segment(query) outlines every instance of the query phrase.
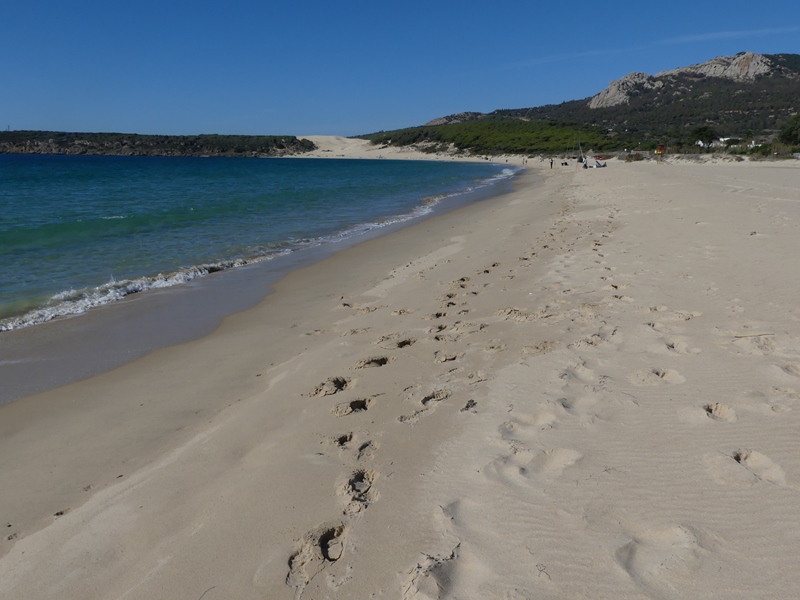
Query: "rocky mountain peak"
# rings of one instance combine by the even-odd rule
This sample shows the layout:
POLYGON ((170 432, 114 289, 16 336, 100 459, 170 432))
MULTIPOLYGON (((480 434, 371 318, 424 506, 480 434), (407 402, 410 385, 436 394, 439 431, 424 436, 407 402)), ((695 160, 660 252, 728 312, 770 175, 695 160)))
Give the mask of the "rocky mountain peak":
POLYGON ((733 56, 718 57, 706 62, 690 66, 662 72, 654 76, 658 78, 672 75, 687 74, 725 78, 740 81, 754 81, 756 76, 770 73, 773 69, 772 62, 765 56, 751 52, 744 52, 733 56))
POLYGON ((483 116, 483 114, 479 112, 464 112, 444 117, 437 118, 425 123, 425 126, 434 126, 438 125, 459 123, 469 121, 483 116))
POLYGON ((608 88, 591 98, 589 102, 589 107, 593 109, 619 105, 629 103, 632 92, 641 86, 647 89, 662 85, 660 82, 655 82, 653 78, 644 73, 638 72, 633 72, 618 80, 612 81, 608 88))
POLYGON ((689 75, 697 77, 713 77, 745 82, 752 82, 760 75, 767 75, 776 71, 776 65, 766 56, 750 52, 745 52, 732 56, 718 57, 703 63, 661 72, 653 76, 642 73, 635 72, 613 82, 604 90, 590 99, 587 106, 592 109, 628 104, 632 96, 641 91, 659 88, 667 84, 672 77, 683 75, 689 75))

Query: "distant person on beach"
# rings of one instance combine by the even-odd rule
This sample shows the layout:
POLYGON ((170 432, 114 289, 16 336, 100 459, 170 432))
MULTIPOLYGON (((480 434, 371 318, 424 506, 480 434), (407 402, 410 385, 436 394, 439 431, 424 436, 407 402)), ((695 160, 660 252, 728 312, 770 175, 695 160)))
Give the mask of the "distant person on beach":
POLYGON ((550 159, 550 167, 552 170, 554 162, 554 161, 552 157, 550 159))

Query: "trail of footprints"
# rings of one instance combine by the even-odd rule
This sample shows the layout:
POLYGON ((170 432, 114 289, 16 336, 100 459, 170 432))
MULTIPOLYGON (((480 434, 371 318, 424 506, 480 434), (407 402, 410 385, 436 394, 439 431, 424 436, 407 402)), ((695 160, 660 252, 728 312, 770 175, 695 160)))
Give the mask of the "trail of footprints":
MULTIPOLYGON (((537 410, 529 414, 515 413, 498 428, 501 437, 510 451, 482 469, 486 476, 512 486, 529 485, 531 480, 553 480, 583 459, 583 453, 575 448, 534 449, 538 433, 554 428, 561 418, 587 425, 606 418, 624 402, 640 405, 634 395, 611 394, 607 387, 608 377, 597 372, 593 363, 579 355, 603 346, 620 344, 626 339, 611 317, 615 312, 636 310, 634 294, 614 268, 605 265, 603 248, 618 210, 611 208, 608 219, 609 231, 594 235, 589 250, 594 254, 601 274, 599 290, 609 294, 595 303, 570 305, 567 299, 581 279, 568 277, 580 235, 567 244, 566 224, 557 223, 546 240, 536 240, 536 247, 555 254, 553 277, 540 283, 553 293, 549 303, 539 306, 507 306, 486 317, 486 321, 468 322, 469 299, 482 292, 479 276, 499 267, 499 263, 446 284, 447 290, 437 298, 438 310, 416 317, 424 334, 394 333, 380 337, 374 343, 388 354, 362 358, 352 369, 367 376, 367 369, 390 369, 393 362, 405 359, 402 351, 421 343, 433 344, 429 359, 447 369, 437 381, 406 387, 398 404, 413 407, 397 416, 397 426, 412 427, 443 404, 464 414, 473 414, 479 406, 476 399, 459 397, 467 386, 487 380, 481 371, 459 378, 458 362, 474 344, 463 342, 462 337, 484 332, 494 319, 541 325, 566 324, 586 333, 565 347, 579 358, 557 373, 562 388, 537 410), (571 281, 573 287, 566 287, 562 281, 571 281)), ((330 443, 349 455, 353 468, 342 474, 335 489, 340 500, 340 517, 306 534, 290 558, 286 582, 300 594, 309 581, 328 566, 347 557, 347 531, 373 502, 380 501, 380 471, 360 465, 375 460, 381 449, 368 435, 349 432, 332 437, 330 443)), ((652 529, 617 549, 613 557, 637 585, 652 594, 674 597, 650 557, 665 558, 679 565, 710 544, 691 529, 678 525, 661 530, 652 529)), ((727 448, 706 459, 708 474, 720 485, 754 485, 760 482, 782 486, 787 485, 784 470, 761 452, 745 448, 727 448)), ((649 307, 642 325, 656 343, 645 350, 654 357, 691 357, 702 353, 684 333, 702 313, 659 306, 649 307)), ((419 563, 408 570, 402 598, 410 600, 420 593, 439 598, 460 552, 457 545, 449 556, 423 554, 419 563)), ((775 366, 777 376, 800 379, 800 350, 781 354, 771 332, 758 331, 732 335, 731 347, 734 352, 760 356, 777 354, 787 359, 775 366)), ((627 382, 645 393, 649 387, 683 385, 687 379, 675 369, 658 364, 629 374, 627 382)), ((332 415, 347 418, 369 411, 377 402, 391 402, 390 397, 350 397, 332 404, 332 415)), ((352 394, 358 380, 339 374, 317 385, 308 396, 320 397, 352 394)), ((739 417, 732 407, 720 401, 697 405, 701 415, 720 426, 734 425, 739 417)), ((555 341, 543 341, 521 348, 522 360, 548 355, 559 348, 555 341)), ((792 387, 776 385, 766 395, 774 406, 800 400, 792 387)), ((538 256, 537 251, 525 255, 500 279, 507 285, 538 256)), ((487 354, 506 351, 502 340, 489 340, 482 349, 487 354)), ((391 315, 406 318, 414 313, 401 307, 391 315)), ((351 329, 348 335, 363 335, 369 328, 351 329)), ((361 314, 370 314, 366 307, 348 306, 361 314)), ((571 207, 564 207, 565 221, 571 207)))
MULTIPOLYGON (((663 528, 655 527, 632 536, 632 540, 615 551, 614 558, 636 584, 654 597, 672 598, 683 597, 670 582, 669 576, 698 569, 702 554, 714 550, 716 544, 711 535, 682 525, 663 528)), ((501 437, 510 444, 511 453, 488 466, 488 475, 514 482, 549 473, 558 473, 581 459, 581 452, 560 448, 542 452, 532 451, 526 443, 527 438, 535 439, 537 432, 551 428, 558 418, 558 411, 544 410, 540 413, 514 417, 501 427, 501 437)), ((732 447, 704 457, 709 475, 716 484, 741 487, 761 484, 786 486, 786 472, 768 456, 756 450, 732 447)), ((740 331, 719 332, 726 339, 731 351, 739 354, 780 358, 772 367, 776 383, 800 378, 800 342, 781 347, 774 334, 760 324, 752 323, 742 326, 740 331)), ((683 334, 703 314, 693 311, 671 311, 667 306, 659 305, 647 309, 657 320, 646 321, 643 325, 657 337, 659 343, 646 349, 647 355, 658 356, 680 355, 695 356, 701 353, 683 334)), ((560 379, 582 385, 589 393, 566 395, 553 403, 574 416, 586 416, 591 410, 602 387, 591 382, 598 379, 587 373, 586 364, 580 362, 563 370, 560 379)), ((655 366, 630 373, 628 382, 638 387, 684 384, 687 379, 675 369, 655 366)), ((600 331, 568 346, 570 350, 583 351, 602 344, 617 343, 622 339, 619 329, 604 324, 600 331)), ((739 419, 734 408, 722 402, 710 402, 699 406, 707 420, 727 427, 739 419)), ((792 387, 776 385, 763 395, 773 411, 791 410, 785 406, 800 400, 800 395, 792 387)), ((522 321, 539 321, 544 318, 562 318, 566 309, 547 307, 535 312, 511 309, 500 312, 507 318, 522 321)), ((601 289, 613 294, 603 302, 612 309, 616 300, 631 304, 636 300, 618 292, 629 286, 615 283, 613 274, 600 278, 607 284, 601 289)), ((738 305, 732 315, 741 313, 745 310, 738 305)))
MULTIPOLYGON (((460 320, 469 313, 468 298, 479 293, 471 288, 472 277, 466 276, 445 285, 450 290, 437 298, 440 310, 418 317, 421 322, 434 322, 420 328, 424 336, 398 332, 382 335, 373 343, 388 354, 376 354, 357 361, 351 369, 357 377, 346 374, 332 376, 317 385, 305 395, 310 399, 322 399, 331 396, 334 401, 329 409, 335 418, 348 418, 368 412, 380 403, 393 401, 384 394, 358 397, 359 378, 370 376, 370 371, 380 369, 382 377, 395 361, 409 360, 402 353, 422 341, 434 346, 419 353, 446 368, 437 381, 426 388, 418 384, 404 388, 398 406, 411 405, 411 412, 403 411, 396 418, 397 427, 412 427, 443 403, 448 402, 461 413, 473 414, 478 403, 470 397, 463 401, 463 406, 452 404, 454 393, 447 381, 465 387, 486 381, 486 376, 480 371, 453 380, 463 370, 455 365, 466 353, 453 348, 462 337, 483 332, 489 324, 460 320)), ((325 440, 352 468, 340 475, 334 490, 340 502, 338 519, 323 524, 308 533, 298 542, 288 561, 287 585, 295 589, 295 597, 300 598, 308 584, 329 566, 344 560, 351 549, 347 542, 348 533, 363 513, 380 498, 380 471, 363 465, 375 462, 381 448, 363 428, 360 432, 350 431, 332 435, 325 440)), ((344 301, 339 308, 354 310, 357 315, 365 315, 385 307, 361 306, 344 301)), ((348 329, 342 336, 364 335, 372 331, 368 326, 348 329)), ((487 352, 502 352, 503 344, 493 339, 483 350, 487 352)), ((398 317, 411 315, 413 311, 399 308, 390 314, 398 317)), ((424 562, 415 569, 436 570, 436 564, 424 562)), ((500 265, 495 263, 477 274, 486 274, 500 265)), ((308 335, 318 335, 327 331, 313 331, 308 335)))
MULTIPOLYGON (((561 410, 580 419, 596 419, 605 386, 583 360, 562 370, 560 377, 564 384, 561 394, 536 414, 516 415, 501 426, 500 433, 512 452, 487 467, 487 475, 518 485, 531 477, 553 476, 581 459, 581 452, 567 448, 538 451, 530 449, 539 432, 553 427, 562 416, 561 410)), ((671 576, 688 574, 698 569, 703 556, 717 547, 713 535, 684 525, 658 526, 630 533, 631 541, 617 549, 613 557, 635 584, 650 596, 662 598, 685 597, 670 581, 671 576)), ((650 316, 642 325, 649 334, 640 337, 656 341, 643 349, 645 354, 656 359, 653 366, 630 373, 626 382, 641 389, 642 397, 652 388, 685 384, 688 379, 670 365, 702 354, 685 334, 695 327, 704 326, 701 312, 678 310, 659 305, 646 308, 650 316)), ((792 384, 800 379, 800 340, 790 340, 782 346, 779 336, 764 323, 744 322, 736 330, 717 331, 723 341, 720 345, 739 355, 777 359, 770 368, 775 385, 763 393, 751 392, 750 398, 764 400, 765 415, 790 410, 800 399, 792 384)), ((787 486, 786 474, 780 465, 759 450, 732 445, 704 457, 708 474, 715 483, 727 486, 775 485, 781 487, 787 486)), ((618 311, 638 311, 626 277, 616 273, 613 267, 602 266, 601 291, 609 293, 597 307, 598 318, 606 319, 618 311)), ((575 309, 561 306, 557 301, 536 310, 511 307, 497 314, 519 322, 572 321, 575 309)), ((743 418, 731 405, 717 401, 697 404, 698 418, 718 427, 732 427, 743 418)), ((570 351, 587 352, 600 345, 620 343, 624 339, 621 332, 604 321, 601 330, 567 346, 570 351)), ((570 250, 556 258, 551 291, 564 291, 561 281, 569 280, 570 250)), ((740 319, 745 310, 738 298, 730 302, 728 317, 740 319)), ((599 258, 603 258, 602 239, 596 239, 592 245, 599 258)), ((750 415, 755 402, 743 406, 750 415)), ((633 393, 631 401, 639 403, 633 393)))

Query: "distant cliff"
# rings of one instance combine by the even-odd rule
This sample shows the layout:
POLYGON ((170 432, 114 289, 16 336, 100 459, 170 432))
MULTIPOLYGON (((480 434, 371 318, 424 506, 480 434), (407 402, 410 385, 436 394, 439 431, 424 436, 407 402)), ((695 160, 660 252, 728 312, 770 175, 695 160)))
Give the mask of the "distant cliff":
POLYGON ((111 155, 118 156, 209 156, 232 157, 275 157, 301 154, 313 150, 317 147, 311 141, 293 136, 245 136, 223 135, 171 136, 106 133, 75 133, 36 131, 0 131, 0 153, 5 154, 111 155))

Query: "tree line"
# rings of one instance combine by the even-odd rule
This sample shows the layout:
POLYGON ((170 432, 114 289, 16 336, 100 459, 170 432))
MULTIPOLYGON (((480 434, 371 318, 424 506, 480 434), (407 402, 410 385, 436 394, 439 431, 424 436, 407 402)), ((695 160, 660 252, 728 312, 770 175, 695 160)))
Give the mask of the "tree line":
POLYGON ((311 141, 290 136, 205 135, 179 136, 108 133, 87 133, 36 131, 1 131, 0 136, 0 153, 12 153, 116 155, 183 156, 277 156, 307 152, 317 148, 311 141))

